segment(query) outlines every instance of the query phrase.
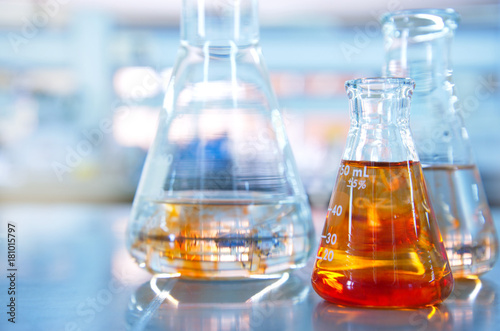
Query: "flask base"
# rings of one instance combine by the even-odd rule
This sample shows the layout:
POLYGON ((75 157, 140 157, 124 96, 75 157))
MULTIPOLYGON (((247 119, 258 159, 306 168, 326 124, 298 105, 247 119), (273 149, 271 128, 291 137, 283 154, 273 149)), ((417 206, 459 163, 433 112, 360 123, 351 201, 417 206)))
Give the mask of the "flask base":
MULTIPOLYGON (((290 263, 290 260, 282 258, 281 261, 269 261, 265 263, 261 263, 257 268, 252 269, 252 264, 240 262, 207 262, 193 261, 178 259, 167 259, 158 252, 148 254, 148 256, 142 252, 132 249, 131 253, 138 265, 154 275, 159 275, 164 274, 171 275, 175 275, 179 278, 190 280, 216 280, 220 281, 231 280, 251 280, 276 279, 281 277, 284 273, 304 267, 306 263, 298 262, 290 263), (272 265, 267 264, 272 263, 272 265)), ((297 260, 307 260, 307 254, 302 257, 296 256, 297 260)))
POLYGON ((312 285, 315 291, 324 299, 332 303, 340 305, 360 307, 396 309, 394 308, 415 308, 428 306, 438 304, 442 302, 451 294, 453 287, 453 277, 445 277, 435 284, 430 284, 424 281, 420 282, 414 280, 396 287, 393 282, 387 282, 385 285, 382 281, 375 283, 373 281, 364 283, 360 281, 355 282, 347 280, 344 284, 332 282, 332 279, 315 275, 312 280, 312 285))
POLYGON ((453 277, 456 279, 476 279, 481 276, 488 272, 493 268, 495 261, 489 261, 482 263, 478 263, 470 265, 460 264, 462 265, 450 266, 453 273, 453 277))
POLYGON ((230 199, 225 192, 205 192, 203 201, 193 198, 194 194, 161 201, 143 201, 139 206, 137 220, 142 226, 136 230, 132 226, 129 230, 129 251, 138 263, 154 274, 171 273, 180 273, 182 278, 203 279, 214 279, 275 278, 275 275, 304 266, 310 253, 313 234, 310 224, 310 211, 305 202, 294 199, 266 199, 261 193, 230 199))

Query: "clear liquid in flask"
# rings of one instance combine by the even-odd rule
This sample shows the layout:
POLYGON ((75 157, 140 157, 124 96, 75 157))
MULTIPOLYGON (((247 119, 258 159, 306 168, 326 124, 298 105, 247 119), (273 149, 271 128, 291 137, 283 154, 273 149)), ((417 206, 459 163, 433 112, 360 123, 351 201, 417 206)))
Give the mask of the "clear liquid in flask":
POLYGON ((490 270, 496 261, 498 250, 498 243, 492 218, 476 165, 423 165, 423 171, 430 196, 447 252, 449 261, 455 277, 465 277, 482 274, 490 270))
POLYGON ((223 192, 210 192, 202 201, 191 198, 179 198, 141 203, 143 226, 134 236, 135 240, 131 246, 132 255, 143 262, 143 266, 154 272, 171 273, 180 273, 182 277, 202 279, 232 279, 266 275, 270 277, 274 274, 303 266, 306 262, 310 250, 312 232, 305 221, 310 217, 307 203, 292 199, 271 199, 264 194, 237 198, 228 196, 223 192))

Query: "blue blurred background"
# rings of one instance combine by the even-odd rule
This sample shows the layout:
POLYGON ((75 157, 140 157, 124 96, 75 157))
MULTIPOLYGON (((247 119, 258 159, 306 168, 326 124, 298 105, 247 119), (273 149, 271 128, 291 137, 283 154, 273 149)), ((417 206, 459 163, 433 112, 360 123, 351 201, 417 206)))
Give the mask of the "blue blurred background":
MULTIPOLYGON (((163 92, 176 56, 179 39, 179 20, 181 0, 145 0, 139 1, 95 0, 0 0, 0 202, 99 202, 130 202, 133 197, 147 150, 156 130, 156 119, 163 100, 163 92)), ((304 183, 314 205, 325 207, 332 189, 349 124, 347 99, 343 86, 346 79, 380 75, 384 59, 383 42, 378 19, 381 14, 390 10, 421 7, 452 7, 462 15, 462 21, 457 31, 453 51, 454 76, 467 126, 490 203, 500 206, 500 108, 499 80, 500 70, 500 7, 497 1, 435 0, 412 1, 402 0, 357 0, 346 2, 330 0, 262 0, 260 4, 261 43, 275 90, 282 108, 289 136, 304 183)))

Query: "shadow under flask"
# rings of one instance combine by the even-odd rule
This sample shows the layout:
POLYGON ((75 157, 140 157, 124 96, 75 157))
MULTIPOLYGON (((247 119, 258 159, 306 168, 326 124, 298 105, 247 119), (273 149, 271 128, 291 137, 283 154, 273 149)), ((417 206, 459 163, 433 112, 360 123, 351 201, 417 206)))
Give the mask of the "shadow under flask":
POLYGON ((149 151, 134 201, 128 229, 128 247, 131 254, 141 266, 153 273, 171 274, 186 278, 213 279, 270 278, 289 270, 304 266, 311 252, 311 245, 314 237, 310 207, 295 164, 258 42, 259 38, 257 0, 183 0, 181 24, 181 44, 160 115, 156 137, 149 151))
POLYGON ((412 141, 408 123, 410 102, 414 84, 411 79, 395 78, 369 78, 345 82, 350 102, 350 128, 336 183, 331 198, 312 277, 313 288, 324 300, 343 305, 391 308, 417 307, 441 303, 453 290, 453 278, 436 220, 429 201, 420 163, 412 141))
POLYGON ((428 9, 426 10, 407 10, 387 14, 382 18, 386 52, 386 62, 384 70, 388 76, 409 77, 415 81, 416 87, 412 100, 411 128, 416 148, 421 161, 430 199, 434 209, 452 270, 455 278, 474 277, 490 270, 496 261, 498 253, 498 240, 492 217, 461 113, 458 108, 452 76, 452 69, 450 61, 450 48, 459 17, 452 9, 428 9))

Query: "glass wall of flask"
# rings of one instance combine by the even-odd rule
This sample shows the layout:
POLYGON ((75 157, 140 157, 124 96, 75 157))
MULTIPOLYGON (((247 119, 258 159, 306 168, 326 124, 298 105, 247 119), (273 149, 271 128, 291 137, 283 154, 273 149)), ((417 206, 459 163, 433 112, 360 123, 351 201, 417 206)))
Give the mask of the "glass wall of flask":
POLYGON ((414 85, 412 80, 399 78, 348 80, 346 87, 350 101, 350 128, 336 183, 331 198, 312 277, 313 288, 324 299, 342 305, 381 307, 416 307, 440 303, 450 294, 453 288, 453 278, 434 213, 430 204, 420 163, 413 144, 408 124, 410 101, 414 85))
POLYGON ((384 70, 387 76, 410 77, 416 81, 416 88, 413 98, 411 128, 417 150, 422 166, 432 205, 436 214, 450 263, 455 277, 474 277, 491 269, 496 261, 498 252, 498 242, 496 232, 482 183, 473 155, 464 122, 458 107, 458 100, 455 94, 450 61, 450 49, 459 16, 452 10, 409 10, 388 14, 382 19, 386 50, 386 62, 384 70))
POLYGON ((303 266, 310 255, 313 233, 310 207, 297 171, 278 106, 270 84, 259 45, 257 0, 184 0, 182 10, 181 43, 176 64, 167 90, 155 140, 149 151, 135 198, 128 230, 128 244, 130 252, 140 265, 155 273, 178 274, 185 278, 227 279, 272 277, 285 271, 303 266))

